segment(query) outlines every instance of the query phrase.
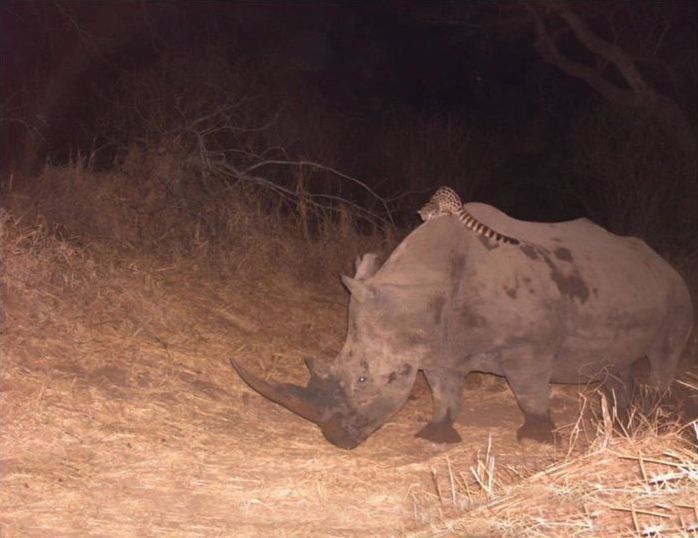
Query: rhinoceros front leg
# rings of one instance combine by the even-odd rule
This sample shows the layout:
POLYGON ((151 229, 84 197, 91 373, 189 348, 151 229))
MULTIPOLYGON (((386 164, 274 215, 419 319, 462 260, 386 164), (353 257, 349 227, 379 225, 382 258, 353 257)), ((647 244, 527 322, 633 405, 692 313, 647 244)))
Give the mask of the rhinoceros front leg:
POLYGON ((550 444, 553 440, 553 431, 555 427, 550 414, 550 380, 552 365, 552 354, 543 352, 539 349, 520 348, 503 353, 502 368, 525 418, 524 424, 517 431, 517 440, 527 438, 550 444))
POLYGON ((453 423, 460 411, 463 398, 463 391, 465 376, 459 373, 440 370, 424 371, 432 392, 433 408, 433 416, 432 421, 416 434, 416 436, 437 443, 456 443, 463 440, 453 426, 453 423))

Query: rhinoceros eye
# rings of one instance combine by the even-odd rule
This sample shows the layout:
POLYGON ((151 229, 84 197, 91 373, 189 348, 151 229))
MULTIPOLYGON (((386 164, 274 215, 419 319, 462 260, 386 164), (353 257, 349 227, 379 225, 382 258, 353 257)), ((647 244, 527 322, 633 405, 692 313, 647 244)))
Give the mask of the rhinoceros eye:
POLYGON ((358 382, 360 383, 364 383, 367 379, 365 376, 361 376, 358 378, 358 382))

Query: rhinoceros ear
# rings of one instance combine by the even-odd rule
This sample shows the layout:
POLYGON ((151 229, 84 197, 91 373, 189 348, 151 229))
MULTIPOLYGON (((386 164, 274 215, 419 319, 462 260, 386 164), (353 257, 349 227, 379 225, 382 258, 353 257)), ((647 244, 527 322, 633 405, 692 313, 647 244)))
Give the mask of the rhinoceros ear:
POLYGON ((373 297, 374 293, 373 289, 361 280, 354 279, 345 275, 341 276, 342 281, 352 296, 361 303, 373 297))
POLYGON ((377 271, 379 267, 379 258, 378 254, 372 253, 367 253, 362 256, 357 257, 355 263, 356 272, 354 278, 357 280, 364 280, 373 276, 377 271))

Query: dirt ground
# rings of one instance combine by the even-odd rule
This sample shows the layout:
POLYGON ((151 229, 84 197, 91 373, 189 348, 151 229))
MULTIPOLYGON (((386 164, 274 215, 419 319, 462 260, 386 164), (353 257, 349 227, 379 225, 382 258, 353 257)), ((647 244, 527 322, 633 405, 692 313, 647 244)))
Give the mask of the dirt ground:
MULTIPOLYGON (((339 350, 344 337, 347 296, 338 283, 331 287, 287 277, 229 279, 181 266, 162 266, 155 258, 109 255, 16 229, 4 232, 2 377, 0 387, 2 426, 0 470, 0 527, 4 536, 301 536, 522 535, 522 526, 498 527, 488 512, 454 524, 466 511, 492 500, 504 482, 520 481, 564 458, 566 448, 517 443, 515 433, 523 418, 505 382, 485 375, 469 378, 465 406, 456 426, 465 441, 456 445, 436 445, 413 436, 431 416, 430 394, 420 377, 406 406, 360 447, 348 452, 326 443, 318 428, 253 392, 228 365, 230 356, 267 377, 300 383, 305 382, 304 356, 330 358, 339 350)), ((554 387, 552 406, 556 424, 569 430, 579 413, 578 387, 554 387)))
MULTIPOLYGON (((408 404, 363 445, 352 451, 339 450, 325 441, 318 428, 252 392, 227 363, 230 356, 274 378, 304 382, 303 356, 332 357, 343 341, 347 297, 340 288, 326 290, 288 280, 245 282, 206 281, 182 271, 142 270, 134 260, 128 268, 96 283, 90 296, 70 292, 62 282, 42 282, 5 290, 2 389, 3 422, 1 516, 6 536, 111 535, 397 535, 439 519, 438 487, 448 488, 446 465, 467 473, 477 451, 485 449, 490 435, 499 465, 542 465, 553 458, 550 448, 523 449, 514 438, 521 416, 506 385, 495 382, 470 390, 458 428, 465 441, 460 445, 440 446, 412 437, 429 418, 431 403, 427 385, 420 379, 408 404)), ((569 396, 559 395, 554 403, 558 424, 573 420, 578 404, 569 396)))

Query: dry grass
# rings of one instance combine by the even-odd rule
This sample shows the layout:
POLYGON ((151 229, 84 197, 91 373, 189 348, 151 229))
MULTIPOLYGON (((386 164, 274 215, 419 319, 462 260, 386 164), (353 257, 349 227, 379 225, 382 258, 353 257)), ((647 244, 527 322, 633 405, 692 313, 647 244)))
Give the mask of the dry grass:
MULTIPOLYGON (((467 398, 465 415, 457 427, 466 441, 448 448, 412 438, 429 415, 429 396, 424 383, 417 383, 413 400, 362 446, 348 453, 325 443, 317 428, 256 395, 230 369, 227 358, 234 355, 269 376, 303 383, 302 356, 330 357, 342 344, 347 300, 335 277, 359 252, 384 243, 384 237, 360 237, 325 224, 327 231, 308 241, 288 210, 243 191, 231 191, 229 198, 208 201, 181 194, 158 190, 163 174, 152 171, 138 186, 116 174, 99 175, 77 167, 45 170, 38 194, 13 194, 2 213, 2 294, 4 314, 0 387, 2 434, 0 441, 0 533, 4 536, 318 536, 472 534, 600 535, 602 529, 637 534, 651 524, 686 533, 696 524, 696 454, 675 431, 620 440, 603 430, 591 437, 607 441, 587 455, 565 457, 566 447, 519 446, 513 433, 521 417, 509 391, 479 389, 467 398), (188 211, 172 207, 173 200, 186 200, 188 211), (206 233, 202 215, 217 233, 206 233)), ((575 400, 560 392, 556 397, 557 422, 574 426, 575 400), (561 402, 572 410, 562 414, 561 402)))
MULTIPOLYGON (((479 487, 474 493, 465 476, 448 468, 450 494, 440 499, 449 509, 441 522, 428 530, 416 532, 413 536, 441 536, 473 533, 487 535, 524 536, 695 536, 698 530, 698 421, 682 426, 678 423, 661 425, 655 418, 646 420, 644 428, 635 429, 632 434, 619 434, 617 426, 608 421, 595 422, 597 429, 593 444, 585 446, 581 454, 570 455, 534 474, 525 476, 510 467, 495 478, 495 463, 489 447, 470 469, 479 487)), ((611 413, 607 410, 604 414, 607 418, 611 413)))
POLYGON ((146 155, 131 150, 120 170, 96 173, 80 162, 64 167, 47 167, 32 189, 9 194, 4 205, 21 224, 32 226, 40 225, 48 233, 74 244, 89 246, 90 251, 104 252, 104 261, 116 265, 123 259, 149 257, 157 264, 197 271, 217 272, 222 278, 236 277, 255 278, 259 273, 291 275, 302 281, 322 279, 338 283, 337 273, 352 270, 353 256, 371 249, 386 253, 395 243, 392 230, 373 229, 371 233, 358 234, 354 230, 353 215, 348 211, 339 211, 339 216, 323 213, 302 203, 302 193, 297 205, 254 185, 239 182, 206 194, 195 169, 189 169, 172 155, 146 155))

